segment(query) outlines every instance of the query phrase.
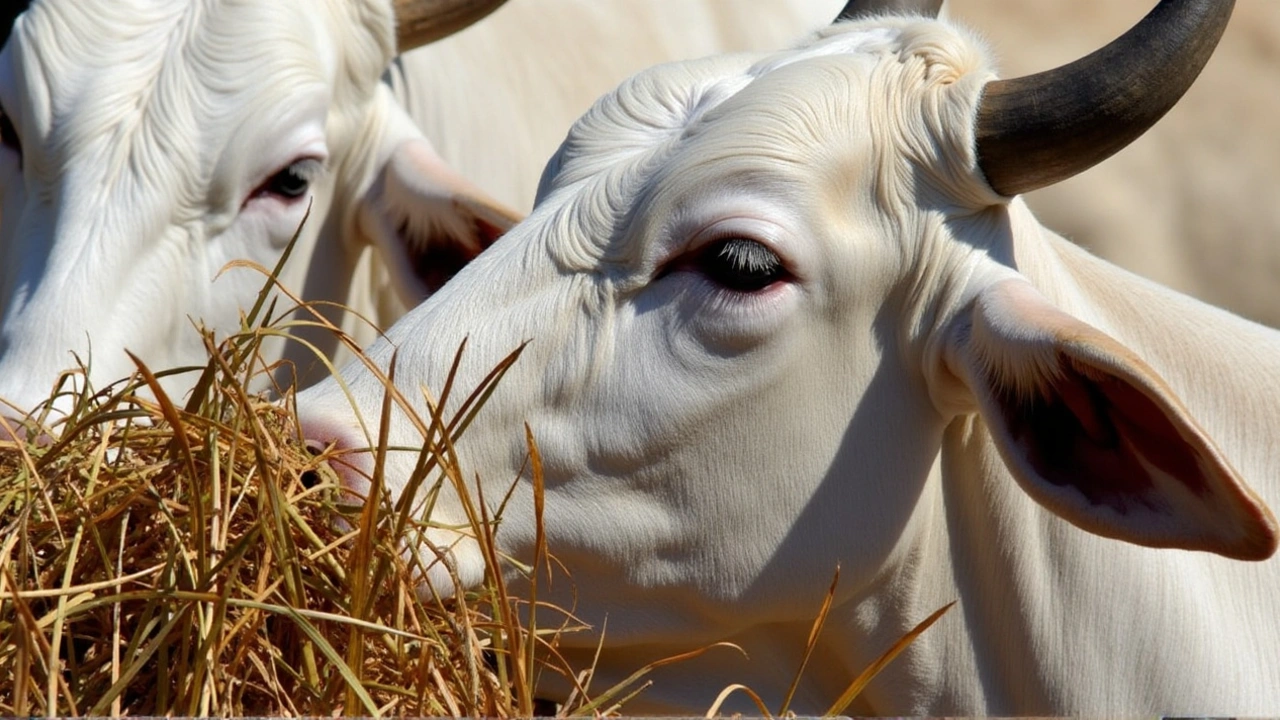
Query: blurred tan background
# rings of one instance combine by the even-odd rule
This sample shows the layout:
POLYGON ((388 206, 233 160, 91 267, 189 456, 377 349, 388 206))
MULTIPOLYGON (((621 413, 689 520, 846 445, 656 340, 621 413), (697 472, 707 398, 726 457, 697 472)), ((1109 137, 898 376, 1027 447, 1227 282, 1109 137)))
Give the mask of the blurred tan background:
MULTIPOLYGON (((1079 177, 1028 196, 1043 223, 1118 264, 1163 283, 1273 326, 1280 326, 1280 0, 1240 0, 1219 49, 1188 94, 1154 129, 1121 153, 1079 177)), ((1122 33, 1155 5, 1154 0, 947 0, 949 16, 981 32, 998 55, 1004 77, 1046 69, 1080 57, 1122 33)))

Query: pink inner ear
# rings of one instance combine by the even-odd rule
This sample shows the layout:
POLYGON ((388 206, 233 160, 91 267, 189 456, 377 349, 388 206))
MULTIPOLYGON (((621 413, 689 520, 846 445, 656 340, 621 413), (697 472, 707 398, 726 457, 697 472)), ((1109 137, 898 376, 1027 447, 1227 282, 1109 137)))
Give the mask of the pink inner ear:
POLYGON ((948 361, 978 398, 980 411, 1006 465, 1023 490, 1050 511, 1092 533, 1153 547, 1210 551, 1232 558, 1255 560, 1268 558, 1277 550, 1278 538, 1275 519, 1260 498, 1251 491, 1163 379, 1132 350, 1095 328, 1056 308, 1025 281, 1009 280, 993 283, 979 294, 968 323, 957 323, 948 361))
POLYGON ((1055 486, 1076 488, 1092 506, 1106 506, 1126 516, 1137 502, 1151 510, 1166 510, 1167 499, 1157 488, 1151 473, 1155 469, 1177 480, 1201 498, 1212 494, 1211 485, 1193 448, 1157 404, 1131 384, 1111 376, 1094 379, 1076 369, 1073 360, 1060 353, 1060 372, 1043 391, 1030 400, 1009 398, 999 404, 1012 439, 1025 450, 1025 459, 1039 475, 1055 486))
POLYGON ((506 230, 482 218, 472 218, 473 237, 467 239, 479 242, 477 247, 442 230, 436 230, 427 238, 407 238, 411 231, 405 223, 398 230, 404 248, 421 247, 425 249, 406 252, 413 267, 415 276, 420 280, 429 293, 434 293, 482 251, 494 243, 506 230))
POLYGON ((376 229, 371 235, 388 258, 388 264, 394 266, 402 283, 398 290, 407 301, 416 303, 437 290, 480 253, 521 219, 520 214, 504 206, 447 165, 424 138, 405 140, 396 146, 383 171, 381 188, 370 192, 377 202, 366 205, 372 218, 368 226, 376 229))
POLYGON ((429 294, 437 291, 479 253, 475 250, 465 246, 445 234, 428 240, 424 251, 412 253, 410 257, 414 268, 414 274, 421 282, 429 294))
POLYGON ((508 228, 501 227, 482 218, 476 218, 475 224, 477 235, 481 243, 481 250, 486 249, 491 245, 506 232, 508 228))

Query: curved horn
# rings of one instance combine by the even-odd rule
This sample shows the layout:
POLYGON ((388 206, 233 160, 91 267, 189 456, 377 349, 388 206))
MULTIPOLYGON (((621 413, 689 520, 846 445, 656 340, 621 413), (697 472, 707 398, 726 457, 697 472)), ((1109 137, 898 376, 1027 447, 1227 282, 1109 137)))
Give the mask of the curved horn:
POLYGON ((1205 65, 1221 37, 1234 5, 1234 0, 1164 0, 1131 30, 1096 52, 1059 68, 1015 79, 993 81, 985 86, 976 122, 977 162, 993 190, 1009 197, 1055 183, 1082 172, 1114 154, 1145 132, 1181 98, 1205 65))
POLYGON ((436 41, 462 30, 496 10, 506 0, 393 0, 397 33, 397 52, 403 52, 436 41))
POLYGON ((944 0, 849 0, 836 18, 836 22, 873 14, 914 14, 937 17, 944 0))

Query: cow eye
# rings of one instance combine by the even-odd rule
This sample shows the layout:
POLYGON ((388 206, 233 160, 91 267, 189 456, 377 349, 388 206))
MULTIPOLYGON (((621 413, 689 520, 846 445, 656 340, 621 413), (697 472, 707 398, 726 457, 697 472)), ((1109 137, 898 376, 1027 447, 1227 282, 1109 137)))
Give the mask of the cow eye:
POLYGON ((291 165, 278 172, 269 179, 266 186, 266 191, 288 198, 297 198, 304 194, 308 188, 310 183, 309 179, 301 173, 295 165, 291 165))
POLYGON ((313 180, 320 170, 322 164, 318 160, 309 158, 295 161, 278 171, 269 178, 254 192, 253 196, 272 195, 287 199, 297 199, 307 192, 313 180))
POLYGON ((746 293, 759 291, 786 277, 788 273, 778 255, 760 242, 745 238, 736 237, 719 241, 709 246, 700 256, 697 265, 707 278, 727 289, 746 293))

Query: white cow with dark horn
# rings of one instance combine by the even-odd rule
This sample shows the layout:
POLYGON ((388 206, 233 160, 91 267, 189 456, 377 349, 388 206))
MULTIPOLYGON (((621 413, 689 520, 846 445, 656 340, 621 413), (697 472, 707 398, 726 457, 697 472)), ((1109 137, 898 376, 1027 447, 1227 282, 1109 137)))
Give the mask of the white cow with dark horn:
MULTIPOLYGON (((444 417, 502 356, 529 342, 458 445, 462 472, 495 504, 518 479, 497 533, 499 552, 528 562, 537 538, 523 422, 533 430, 545 468, 545 539, 573 579, 540 589, 539 598, 569 606, 597 632, 564 635, 558 649, 582 668, 595 663, 594 688, 606 687, 647 662, 722 640, 738 644, 749 657, 722 648, 658 672, 631 712, 703 712, 726 684, 747 683, 777 710, 834 570, 841 569, 831 612, 791 707, 800 713, 825 711, 854 675, 930 612, 953 600, 959 604, 875 680, 851 711, 862 715, 1271 715, 1280 707, 1280 575, 1274 507, 1280 500, 1280 334, 1147 281, 1091 256, 1039 224, 1017 194, 1073 176, 1137 137, 1175 103, 1211 54, 1232 10, 1231 0, 1164 0, 1134 29, 1093 55, 1043 74, 998 81, 982 43, 947 22, 854 4, 841 21, 797 49, 669 64, 635 75, 579 119, 546 170, 535 211, 371 347, 371 360, 385 370, 396 356, 395 383, 420 416, 430 416, 423 395, 440 396, 462 339, 469 340, 444 417)), ((332 379, 298 395, 305 435, 343 458, 345 483, 363 492, 385 388, 362 364, 343 370, 355 408, 332 379)), ((427 586, 445 595, 478 581, 484 565, 454 487, 447 483, 433 503, 427 586)), ((387 489, 400 493, 419 454, 390 450, 385 461, 387 489)), ((401 410, 385 429, 393 449, 423 444, 401 410)), ((561 698, 567 689, 548 676, 543 692, 561 698)))

